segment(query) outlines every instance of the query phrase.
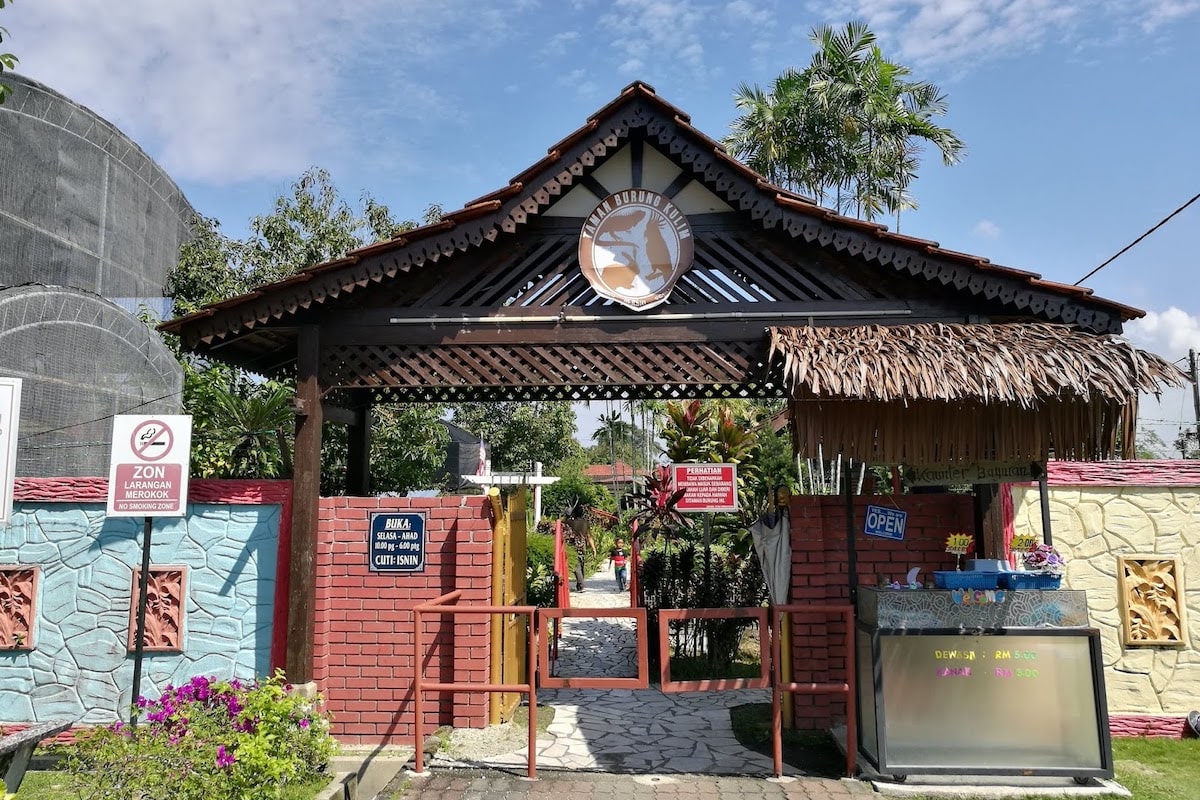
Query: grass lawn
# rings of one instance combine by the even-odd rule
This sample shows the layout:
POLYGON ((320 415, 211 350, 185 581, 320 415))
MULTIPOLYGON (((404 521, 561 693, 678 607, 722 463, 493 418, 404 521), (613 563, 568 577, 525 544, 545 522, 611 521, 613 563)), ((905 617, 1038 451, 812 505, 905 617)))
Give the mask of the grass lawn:
MULTIPOLYGON (((19 790, 15 796, 16 800, 77 800, 78 795, 69 792, 63 781, 64 773, 53 770, 27 772, 19 790)), ((289 787, 284 796, 285 800, 312 800, 332 780, 332 776, 328 779, 306 784, 300 784, 289 787)))
POLYGON ((1178 798, 1196 797, 1200 792, 1200 739, 1120 738, 1113 741, 1114 759, 1117 781, 1130 790, 1136 800, 1174 800, 1178 798))
MULTIPOLYGON (((1132 738, 1113 739, 1114 763, 1117 781, 1132 792, 1134 800, 1174 800, 1200 796, 1200 739, 1132 738)), ((785 730, 783 734, 783 756, 785 763, 814 775, 826 777, 841 777, 844 773, 845 759, 830 735, 824 732, 785 730)), ((744 746, 771 757, 770 704, 747 704, 730 709, 731 722, 735 735, 744 746)))

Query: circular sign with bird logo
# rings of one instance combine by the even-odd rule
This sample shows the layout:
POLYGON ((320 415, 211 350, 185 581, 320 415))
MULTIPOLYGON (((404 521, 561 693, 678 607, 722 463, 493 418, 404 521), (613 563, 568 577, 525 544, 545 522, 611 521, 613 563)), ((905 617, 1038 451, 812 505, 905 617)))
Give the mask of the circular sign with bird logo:
POLYGON ((679 278, 692 264, 694 256, 694 241, 690 225, 685 215, 665 196, 651 190, 631 189, 614 193, 602 201, 585 220, 579 243, 579 259, 582 272, 599 295, 637 311, 653 308, 667 299, 679 278))

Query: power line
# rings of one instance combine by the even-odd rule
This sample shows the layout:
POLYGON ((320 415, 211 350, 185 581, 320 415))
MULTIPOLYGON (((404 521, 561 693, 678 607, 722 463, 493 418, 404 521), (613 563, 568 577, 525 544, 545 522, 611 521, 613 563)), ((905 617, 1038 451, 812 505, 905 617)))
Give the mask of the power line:
POLYGON ((23 436, 18 436, 18 443, 27 443, 29 439, 62 431, 93 424, 109 419, 116 415, 125 414, 148 405, 182 394, 182 390, 145 401, 122 411, 117 412, 94 419, 30 433, 23 436))
POLYGON ((1128 245, 1077 281, 1073 285, 1078 286, 1146 238, 1171 219, 1183 211, 1200 197, 1199 192, 1181 206, 1160 221, 1128 245))

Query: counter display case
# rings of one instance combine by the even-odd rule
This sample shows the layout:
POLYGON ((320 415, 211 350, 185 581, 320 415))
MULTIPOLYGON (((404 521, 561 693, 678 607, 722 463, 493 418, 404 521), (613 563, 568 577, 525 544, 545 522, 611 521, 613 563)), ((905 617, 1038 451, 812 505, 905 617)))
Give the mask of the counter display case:
POLYGON ((880 772, 901 777, 910 774, 1012 774, 1110 778, 1113 772, 1099 633, 1088 626, 1083 591, 917 591, 860 589, 857 637, 860 750, 880 772))

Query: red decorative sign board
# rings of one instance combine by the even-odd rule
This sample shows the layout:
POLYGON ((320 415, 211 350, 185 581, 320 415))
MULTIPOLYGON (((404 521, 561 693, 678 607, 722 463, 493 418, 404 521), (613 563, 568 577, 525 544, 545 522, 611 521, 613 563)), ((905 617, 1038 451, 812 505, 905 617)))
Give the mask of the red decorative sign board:
POLYGON ((686 463, 671 464, 673 489, 686 489, 676 508, 683 512, 722 512, 738 510, 737 489, 737 470, 735 464, 719 463, 706 464, 686 463))
POLYGON ((114 418, 114 428, 110 466, 107 514, 111 516, 184 516, 186 509, 191 430, 191 417, 186 415, 137 416, 119 415, 114 418))

